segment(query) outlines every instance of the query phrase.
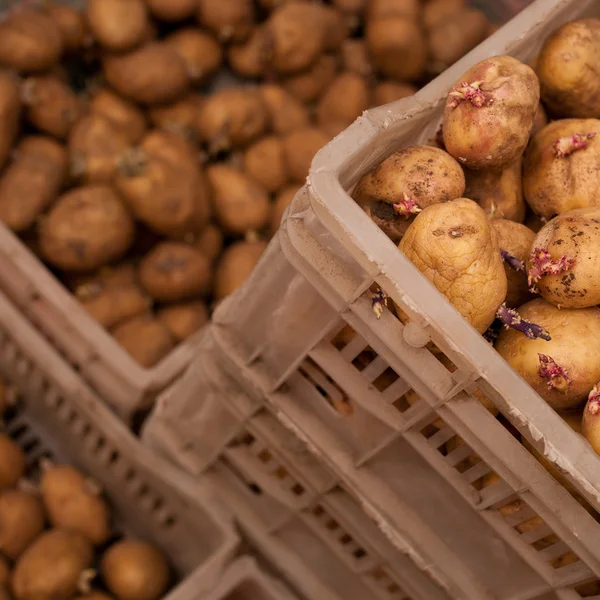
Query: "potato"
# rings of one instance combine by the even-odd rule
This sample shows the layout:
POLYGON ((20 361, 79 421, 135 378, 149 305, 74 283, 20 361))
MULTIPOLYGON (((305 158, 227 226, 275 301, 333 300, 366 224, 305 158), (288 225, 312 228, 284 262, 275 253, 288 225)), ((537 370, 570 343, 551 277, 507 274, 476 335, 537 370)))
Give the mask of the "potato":
POLYGON ((112 334, 115 339, 132 358, 142 367, 147 369, 152 367, 168 355, 175 346, 175 342, 168 330, 161 322, 149 315, 141 315, 122 323, 112 330, 112 334))
POLYGON ((530 137, 530 139, 539 133, 549 122, 548 116, 542 102, 540 102, 534 120, 534 122, 530 137))
POLYGON ((365 18, 367 22, 374 19, 396 17, 402 17, 417 20, 421 14, 421 6, 418 0, 367 0, 366 9, 366 14, 365 18))
POLYGON ((109 510, 96 485, 88 479, 77 469, 69 465, 52 465, 45 469, 42 475, 40 483, 40 492, 52 526, 77 532, 83 535, 95 545, 103 544, 110 536, 109 515, 109 510))
POLYGON ((433 204, 453 200, 462 196, 465 188, 464 174, 459 164, 444 151, 428 146, 412 146, 394 153, 360 179, 353 193, 353 198, 377 225, 396 243, 401 239, 410 224, 409 218, 424 208, 433 204))
POLYGON ((217 221, 226 232, 234 234, 242 234, 249 231, 261 229, 267 225, 271 216, 268 194, 264 188, 244 174, 225 164, 213 164, 207 170, 207 176, 212 190, 213 206, 217 221))
POLYGON ((340 10, 345 13, 352 15, 357 15, 361 13, 364 9, 367 0, 332 0, 332 4, 340 10))
POLYGON ((46 14, 52 19, 59 31, 62 41, 62 45, 65 51, 72 52, 78 51, 87 46, 89 41, 87 25, 83 13, 73 7, 66 4, 51 4, 45 7, 46 14))
POLYGON ((209 319, 208 310, 203 302, 197 301, 193 302, 174 304, 160 309, 157 313, 157 318, 167 327, 173 338, 179 342, 184 341, 202 328, 209 319))
POLYGON ((45 513, 43 505, 38 496, 26 491, 15 489, 8 489, 0 493, 0 543, 3 555, 12 561, 16 560, 44 530, 45 520, 45 513))
POLYGON ((94 273, 69 273, 65 274, 64 282, 71 291, 81 300, 86 300, 91 298, 103 290, 118 287, 135 285, 138 283, 136 267, 132 264, 127 262, 115 266, 105 267, 94 273))
POLYGON ((212 0, 199 0, 197 4, 197 18, 200 24, 213 32, 220 40, 238 42, 243 41, 249 37, 255 18, 254 8, 251 0, 221 0, 217 3, 212 0))
POLYGON ((582 403, 600 378, 600 363, 597 358, 600 347, 600 312, 597 308, 577 309, 560 309, 542 299, 535 299, 520 307, 518 311, 521 318, 544 328, 552 338, 549 342, 541 338, 529 339, 519 331, 512 329, 501 331, 495 346, 498 352, 521 377, 555 410, 570 410, 582 403))
MULTIPOLYGON (((9 598, 8 591, 10 584, 11 573, 9 564, 7 560, 2 556, 0 556, 0 590, 3 590, 6 598, 9 598)), ((2 598, 1 594, 0 598, 2 598)))
POLYGON ((463 198, 427 206, 415 219, 400 242, 399 248, 454 306, 477 331, 484 333, 494 320, 498 309, 505 299, 507 292, 507 281, 495 233, 483 210, 473 201, 463 198), (478 302, 472 302, 475 296, 478 302))
POLYGON ((383 81, 378 83, 373 91, 373 106, 379 106, 400 100, 413 95, 417 92, 417 88, 411 84, 398 83, 391 81, 383 81))
POLYGON ((412 19, 399 16, 385 17, 369 20, 366 25, 365 37, 373 67, 384 77, 403 82, 416 80, 422 77, 425 71, 427 56, 427 48, 425 36, 419 24, 412 19))
POLYGON ((430 29, 452 17, 466 8, 466 0, 430 0, 423 6, 423 22, 426 28, 430 29))
POLYGON ((13 231, 22 232, 32 226, 38 217, 57 197, 66 178, 68 158, 65 148, 51 138, 40 136, 23 137, 15 151, 13 160, 0 176, 0 220, 13 231))
MULTIPOLYGON (((500 250, 505 252, 524 264, 530 255, 534 239, 536 234, 525 226, 510 220, 497 218, 491 221, 492 227, 496 233, 500 250)), ((506 303, 509 308, 517 308, 533 298, 529 290, 525 269, 521 270, 516 269, 517 263, 509 264, 510 258, 504 261, 504 267, 507 278, 508 289, 506 299, 506 303)))
POLYGON ((77 596, 75 600, 113 600, 113 598, 107 594, 97 591, 92 591, 88 594, 77 596))
POLYGON ((566 212, 549 221, 536 235, 527 265, 530 282, 547 301, 561 308, 585 308, 594 306, 600 303, 600 287, 597 287, 597 262, 600 258, 600 207, 590 207, 566 212))
POLYGON ((279 228, 286 209, 300 188, 296 185, 289 185, 285 187, 277 194, 272 211, 271 228, 274 232, 279 228))
POLYGON ((204 98, 198 94, 194 93, 190 93, 175 103, 151 107, 148 113, 151 121, 155 127, 178 135, 189 142, 196 142, 196 136, 194 128, 194 124, 198 113, 204 102, 204 98))
POLYGON ((284 135, 294 130, 308 127, 310 123, 310 118, 309 113, 305 106, 279 85, 273 84, 268 84, 260 86, 259 90, 268 114, 271 129, 277 134, 284 135))
POLYGON ((77 593, 78 585, 82 572, 92 566, 93 558, 93 548, 90 542, 83 536, 77 532, 58 529, 51 529, 38 537, 21 556, 15 565, 12 582, 12 590, 16 600, 68 600, 77 593))
POLYGON ((264 77, 270 69, 269 60, 269 37, 267 28, 262 25, 253 28, 251 34, 245 41, 229 45, 227 55, 229 64, 235 73, 243 77, 253 79, 264 77))
POLYGON ((304 184, 313 159, 316 153, 329 142, 328 136, 319 129, 312 127, 294 130, 283 138, 284 151, 290 175, 295 180, 304 184))
POLYGON ((164 43, 176 53, 185 64, 189 78, 195 84, 201 84, 207 82, 210 78, 219 68, 222 62, 222 54, 220 45, 216 39, 199 28, 188 27, 180 29, 169 35, 164 39, 164 43))
POLYGON ((19 480, 23 476, 25 469, 25 455, 19 446, 9 437, 6 434, 0 433, 0 489, 14 487, 19 480))
POLYGON ((126 159, 122 161, 119 175, 115 181, 116 187, 134 216, 154 232, 172 237, 179 238, 198 231, 207 223, 210 213, 208 187, 203 174, 195 159, 193 148, 176 135, 169 132, 154 130, 145 137, 138 151, 131 155, 131 160, 126 159))
POLYGON ((0 65, 23 72, 31 72, 47 70, 59 61, 62 51, 62 40, 60 31, 51 17, 40 11, 25 9, 10 12, 6 18, 0 22, 0 65))
POLYGON ((156 300, 162 302, 175 302, 201 295, 207 291, 210 278, 210 261, 198 250, 184 243, 172 242, 161 242, 153 250, 142 259, 139 269, 139 277, 140 283, 147 293, 156 300))
POLYGON ((323 94, 335 77, 337 70, 337 61, 335 57, 328 55, 323 55, 313 65, 304 71, 287 77, 282 82, 283 87, 294 97, 303 102, 308 103, 315 101, 323 94))
POLYGON ((346 39, 341 46, 341 59, 342 71, 353 73, 361 77, 366 78, 371 76, 373 71, 366 44, 363 39, 346 39))
POLYGON ((0 168, 2 167, 9 156, 16 138, 19 132, 21 108, 20 90, 18 82, 16 77, 7 71, 0 70, 0 130, 2 133, 0 136, 0 168))
POLYGON ((283 74, 299 72, 311 66, 323 52, 327 44, 327 21, 323 17, 322 7, 315 4, 298 2, 283 5, 272 12, 267 21, 267 25, 271 52, 271 64, 276 72, 283 74))
POLYGON ((165 556, 156 548, 150 544, 136 540, 126 539, 112 545, 102 556, 100 568, 104 580, 110 592, 121 600, 157 600, 162 597, 170 581, 170 570, 165 556))
POLYGON ((435 73, 441 73, 465 55, 488 37, 489 22, 481 11, 475 9, 465 8, 465 9, 449 16, 430 29, 428 38, 429 42, 430 64, 431 71, 435 73))
POLYGON ((350 72, 345 72, 336 77, 325 94, 320 99, 316 109, 317 120, 321 128, 327 131, 331 131, 331 126, 335 124, 343 130, 370 107, 370 90, 365 79, 361 76, 350 72))
POLYGON ((227 248, 221 258, 217 266, 215 273, 215 279, 213 293, 215 298, 219 300, 227 296, 244 283, 256 265, 267 246, 266 242, 260 240, 251 242, 242 241, 236 242, 227 248))
POLYGON ((147 128, 147 124, 145 116, 137 106, 125 99, 120 97, 116 94, 107 88, 102 88, 92 96, 89 105, 89 109, 92 114, 98 114, 110 123, 112 127, 118 129, 121 137, 124 137, 129 144, 136 144, 141 140, 145 133, 147 128))
POLYGON ((600 79, 595 73, 596 66, 600 60, 600 19, 582 19, 564 24, 546 39, 537 60, 536 71, 540 82, 542 99, 551 112, 563 117, 600 118, 600 79))
POLYGON ((454 86, 445 108, 443 124, 443 138, 446 150, 465 166, 473 169, 500 168, 516 160, 523 152, 528 141, 539 102, 539 85, 535 74, 531 68, 508 56, 499 56, 481 61, 466 72, 454 86))
POLYGON ((168 22, 176 22, 185 20, 191 17, 195 14, 197 7, 197 0, 145 0, 146 3, 151 13, 157 20, 168 22))
POLYGON ((119 52, 131 50, 143 42, 147 31, 149 17, 144 0, 86 0, 86 21, 93 36, 100 45, 109 50, 119 52))
POLYGON ((499 170, 488 169, 478 170, 464 169, 466 182, 465 196, 479 203, 489 218, 507 219, 521 223, 525 220, 526 206, 523 195, 522 176, 522 157, 519 157, 512 163, 499 170))
POLYGON ((122 55, 115 55, 106 57, 103 64, 104 74, 108 82, 118 93, 129 99, 142 104, 151 104, 164 103, 174 100, 185 92, 189 86, 190 80, 185 63, 177 53, 165 43, 151 42, 132 52, 122 55))
POLYGON ((334 52, 341 49, 342 44, 346 41, 350 34, 350 29, 347 16, 336 8, 325 4, 313 3, 313 6, 320 9, 321 17, 325 22, 325 35, 324 48, 325 52, 334 52))
POLYGON ((289 176, 285 160, 283 144, 280 138, 273 136, 267 136, 262 138, 246 149, 244 156, 244 169, 245 173, 261 185, 269 192, 275 192, 285 185, 289 180, 289 176))
POLYGON ((575 209, 599 205, 600 199, 595 190, 600 184, 600 120, 592 119, 566 119, 552 122, 540 131, 532 140, 525 155, 523 178, 523 185, 526 202, 537 215, 547 218, 575 209))
POLYGON ((600 411, 598 400, 597 386, 595 386, 589 396, 583 412, 582 423, 582 433, 593 449, 596 454, 600 454, 600 437, 598 427, 600 420, 597 415, 600 411))
POLYGON ((40 131, 54 136, 60 139, 66 138, 71 128, 80 117, 83 107, 77 96, 69 86, 53 75, 31 76, 22 83, 22 97, 26 110, 26 117, 29 122, 40 131))
POLYGON ((210 261, 214 261, 219 255, 223 249, 224 241, 223 233, 220 228, 213 224, 208 224, 197 236, 192 245, 208 258, 210 261))
POLYGON ((208 97, 198 112, 195 124, 196 132, 200 139, 208 144, 210 151, 217 152, 234 148, 242 147, 261 135, 267 127, 268 117, 265 105, 260 94, 255 87, 236 87, 220 90, 208 97))
POLYGON ((108 183, 114 178, 120 160, 130 145, 128 139, 118 126, 99 114, 91 113, 79 120, 71 129, 68 140, 68 147, 70 155, 70 168, 72 176, 81 180, 86 183, 108 183))
POLYGON ((61 196, 48 213, 41 221, 39 234, 41 251, 48 262, 60 269, 78 271, 92 270, 119 258, 126 252, 133 240, 134 232, 134 223, 125 209, 121 200, 111 187, 104 185, 91 185, 74 189, 61 196))

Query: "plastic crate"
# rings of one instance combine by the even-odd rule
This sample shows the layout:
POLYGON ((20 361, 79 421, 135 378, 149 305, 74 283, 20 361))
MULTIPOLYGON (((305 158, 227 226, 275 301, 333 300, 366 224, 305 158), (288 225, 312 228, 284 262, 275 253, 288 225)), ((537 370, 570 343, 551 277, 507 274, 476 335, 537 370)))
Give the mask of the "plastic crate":
POLYGON ((25 451, 32 466, 42 457, 75 465, 97 481, 110 502, 117 531, 131 534, 156 543, 168 556, 179 580, 187 581, 184 588, 175 587, 168 596, 169 600, 190 600, 216 583, 221 572, 235 552, 238 542, 231 517, 225 512, 208 487, 194 484, 180 476, 171 465, 145 448, 101 402, 34 329, 23 318, 4 296, 0 294, 0 376, 18 390, 18 401, 6 416, 6 430, 25 451))

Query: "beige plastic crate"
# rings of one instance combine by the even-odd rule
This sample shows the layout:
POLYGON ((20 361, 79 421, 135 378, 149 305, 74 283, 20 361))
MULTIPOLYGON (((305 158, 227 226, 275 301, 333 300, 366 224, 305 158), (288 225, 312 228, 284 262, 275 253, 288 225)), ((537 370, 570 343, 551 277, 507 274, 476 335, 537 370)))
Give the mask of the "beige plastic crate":
POLYGON ((231 519, 208 486, 193 484, 188 479, 182 479, 171 465, 145 448, 101 402, 1 293, 0 295, 0 376, 18 390, 18 403, 7 413, 6 430, 25 451, 32 466, 42 457, 77 466, 99 483, 109 501, 115 517, 117 530, 154 542, 168 555, 179 580, 187 582, 185 588, 175 587, 168 596, 169 600, 192 600, 204 591, 211 589, 235 551, 239 541, 231 519))

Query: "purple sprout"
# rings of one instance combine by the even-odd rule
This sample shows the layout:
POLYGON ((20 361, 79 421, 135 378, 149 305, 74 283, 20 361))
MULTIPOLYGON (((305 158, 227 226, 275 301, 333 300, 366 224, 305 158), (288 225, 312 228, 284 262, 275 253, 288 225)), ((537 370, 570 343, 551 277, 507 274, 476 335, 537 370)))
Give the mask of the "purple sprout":
POLYGON ((541 378, 545 379, 549 390, 556 389, 560 392, 566 393, 571 381, 571 380, 566 370, 555 362, 552 357, 539 353, 538 354, 540 365, 538 373, 541 378))
POLYGON ((581 134, 575 133, 573 135, 559 138, 555 141, 553 147, 555 156, 558 158, 563 158, 568 156, 578 150, 587 148, 588 144, 588 140, 593 139, 596 135, 596 133, 581 134))
POLYGON ((495 317, 508 329, 514 329, 521 332, 529 339, 536 339, 540 338, 547 341, 551 341, 551 337, 548 332, 541 326, 523 319, 516 310, 507 307, 505 303, 503 303, 498 310, 495 317))
POLYGON ((544 275, 557 275, 571 268, 575 262, 574 258, 563 256, 556 260, 552 259, 547 249, 534 248, 531 253, 530 260, 531 265, 528 274, 528 282, 529 288, 532 293, 538 293, 537 283, 544 275))
POLYGON ((525 263, 521 260, 506 251, 501 249, 500 251, 503 261, 511 268, 516 271, 525 273, 526 271, 525 263))

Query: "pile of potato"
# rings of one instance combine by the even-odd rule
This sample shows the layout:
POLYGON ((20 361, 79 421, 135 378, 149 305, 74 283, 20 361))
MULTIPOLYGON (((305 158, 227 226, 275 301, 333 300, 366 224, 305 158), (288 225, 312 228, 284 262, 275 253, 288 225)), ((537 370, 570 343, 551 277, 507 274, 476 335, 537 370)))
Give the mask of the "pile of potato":
MULTIPOLYGON (((456 82, 445 103, 442 126, 435 145, 411 146, 394 153, 359 180, 352 197, 415 265, 495 349, 577 433, 582 433, 600 455, 600 167, 600 74, 595 67, 600 51, 600 20, 586 19, 565 24, 546 40, 538 57, 528 66, 508 56, 489 57, 472 67, 456 82)), ((379 313, 385 300, 380 292, 374 297, 374 309, 379 313)), ((567 488, 569 482, 546 462, 547 466, 567 488)), ((407 318, 398 307, 390 306, 402 321, 407 318)), ((487 408, 497 413, 492 403, 481 397, 487 408)))
MULTIPOLYGON (((172 582, 172 573, 166 558, 160 550, 150 543, 132 538, 116 538, 112 526, 110 508, 94 481, 72 465, 55 464, 43 459, 40 464, 30 465, 22 449, 6 433, 0 433, 0 599, 6 600, 160 600, 172 582)), ((12 389, 0 380, 0 410, 2 417, 16 398, 12 389)))
POLYGON ((116 0, 87 0, 81 11, 51 0, 37 7, 18 2, 0 23, 0 218, 46 263, 91 314, 143 367, 150 368, 206 323, 212 306, 239 286, 248 276, 278 226, 286 206, 304 182, 314 154, 369 107, 406 97, 490 34, 495 28, 463 0, 116 0))

